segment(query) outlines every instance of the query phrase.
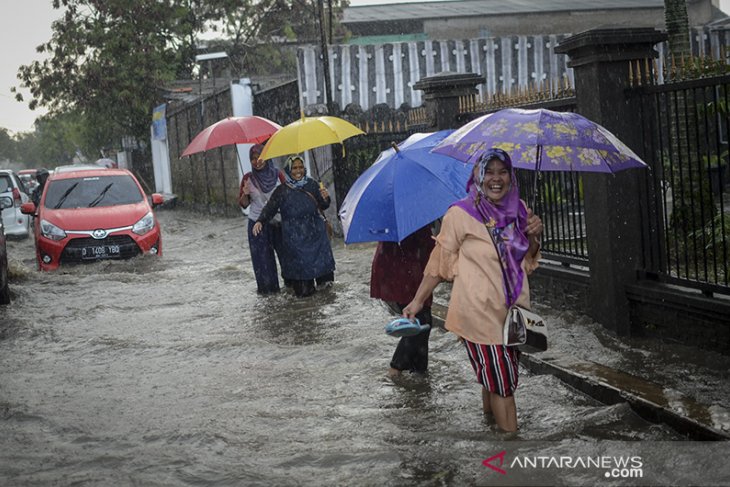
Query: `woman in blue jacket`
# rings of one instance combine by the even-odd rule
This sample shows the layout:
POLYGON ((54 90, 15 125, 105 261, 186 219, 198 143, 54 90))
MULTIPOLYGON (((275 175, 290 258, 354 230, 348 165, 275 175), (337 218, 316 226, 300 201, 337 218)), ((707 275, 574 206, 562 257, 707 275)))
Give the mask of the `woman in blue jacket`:
POLYGON ((292 286, 297 297, 301 297, 313 294, 317 286, 324 286, 334 281, 335 263, 326 229, 325 221, 322 212, 329 207, 331 200, 326 189, 311 178, 307 177, 303 159, 299 156, 291 156, 287 161, 285 168, 286 183, 277 187, 266 205, 261 212, 252 230, 254 235, 258 235, 264 225, 279 212, 282 220, 282 254, 281 259, 282 275, 292 286))

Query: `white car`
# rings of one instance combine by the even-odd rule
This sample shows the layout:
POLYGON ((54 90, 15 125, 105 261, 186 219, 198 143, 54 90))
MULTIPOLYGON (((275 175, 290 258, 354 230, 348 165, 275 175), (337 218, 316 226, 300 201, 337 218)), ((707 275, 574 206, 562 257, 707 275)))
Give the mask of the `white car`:
POLYGON ((25 238, 29 236, 31 231, 31 217, 21 212, 19 207, 24 203, 30 201, 30 196, 26 194, 24 186, 14 171, 6 169, 0 169, 0 196, 9 196, 13 201, 13 207, 5 209, 2 213, 2 218, 5 235, 14 237, 25 238))

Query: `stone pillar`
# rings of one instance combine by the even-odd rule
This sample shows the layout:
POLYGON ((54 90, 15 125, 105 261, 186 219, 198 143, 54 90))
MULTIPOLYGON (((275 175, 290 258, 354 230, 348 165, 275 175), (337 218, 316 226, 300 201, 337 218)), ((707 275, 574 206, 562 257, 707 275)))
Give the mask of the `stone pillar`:
MULTIPOLYGON (((641 218, 642 194, 640 184, 647 175, 644 169, 632 169, 614 174, 583 173, 583 183, 586 218, 587 245, 590 265, 590 307, 592 318, 620 335, 628 335, 631 329, 629 304, 625 286, 638 280, 637 272, 642 263, 641 218)), ((635 103, 625 95, 629 84, 629 61, 656 58, 655 44, 666 39, 666 35, 652 28, 618 28, 590 30, 563 40, 554 51, 570 56, 569 66, 574 69, 576 86, 577 112, 608 129, 642 158, 643 151, 641 118, 635 103)))
POLYGON ((443 72, 430 77, 423 78, 414 84, 414 88, 424 92, 424 104, 433 130, 441 130, 455 128, 459 125, 457 121, 459 97, 469 95, 474 95, 478 92, 476 86, 484 82, 484 78, 478 74, 464 73, 443 72))

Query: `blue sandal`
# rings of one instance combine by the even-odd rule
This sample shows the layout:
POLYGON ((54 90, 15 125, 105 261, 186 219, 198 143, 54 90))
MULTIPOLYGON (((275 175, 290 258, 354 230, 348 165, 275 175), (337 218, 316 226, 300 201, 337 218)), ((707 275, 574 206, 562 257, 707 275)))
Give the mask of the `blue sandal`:
POLYGON ((430 325, 427 324, 421 325, 419 320, 416 318, 413 322, 405 318, 397 318, 386 325, 385 330, 386 334, 396 337, 402 337, 413 336, 430 329, 430 325))

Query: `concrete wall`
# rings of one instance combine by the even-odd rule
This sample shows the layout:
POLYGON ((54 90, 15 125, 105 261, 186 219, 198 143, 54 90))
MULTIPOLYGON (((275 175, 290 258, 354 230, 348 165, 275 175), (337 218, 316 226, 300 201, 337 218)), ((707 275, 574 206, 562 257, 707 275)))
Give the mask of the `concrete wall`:
POLYGON ((730 300, 719 297, 709 298, 687 289, 644 281, 639 284, 626 287, 631 306, 632 335, 646 336, 716 351, 725 354, 730 354, 730 328, 728 321, 730 314, 730 300))
MULTIPOLYGON (((484 76, 484 81, 478 88, 480 95, 510 94, 540 82, 554 84, 568 79, 572 86, 574 78, 573 70, 567 66, 567 58, 554 52, 555 47, 569 35, 497 35, 493 37, 479 37, 361 45, 329 45, 330 74, 335 103, 342 109, 350 104, 356 104, 365 110, 382 103, 396 109, 405 103, 412 107, 422 106, 422 92, 413 88, 419 80, 441 72, 474 73, 484 76)), ((298 74, 303 106, 325 104, 325 86, 319 48, 315 46, 303 46, 298 51, 298 74)), ((700 55, 711 55, 717 60, 723 52, 730 52, 730 31, 721 30, 695 29, 691 34, 693 52, 700 55)), ((660 75, 663 68, 664 42, 656 45, 660 75)), ((537 32, 544 32, 546 28, 536 23, 531 24, 537 32)), ((498 26, 506 32, 513 31, 519 26, 498 26)), ((505 22, 519 22, 512 17, 505 16, 505 22)), ((470 33, 467 26, 463 26, 464 34, 470 33)))
MULTIPOLYGON (((554 48, 565 36, 557 35, 540 35, 411 42, 370 45, 335 45, 329 47, 330 71, 335 101, 342 109, 353 102, 365 110, 381 102, 395 109, 405 103, 415 108, 422 104, 422 93, 412 87, 421 79, 441 72, 474 73, 484 75, 484 83, 478 87, 481 94, 510 93, 542 80, 561 80, 565 77, 572 78, 572 71, 567 66, 567 58, 554 54, 554 48)), ((324 82, 318 47, 306 46, 298 50, 300 87, 304 106, 324 103, 324 82)))

